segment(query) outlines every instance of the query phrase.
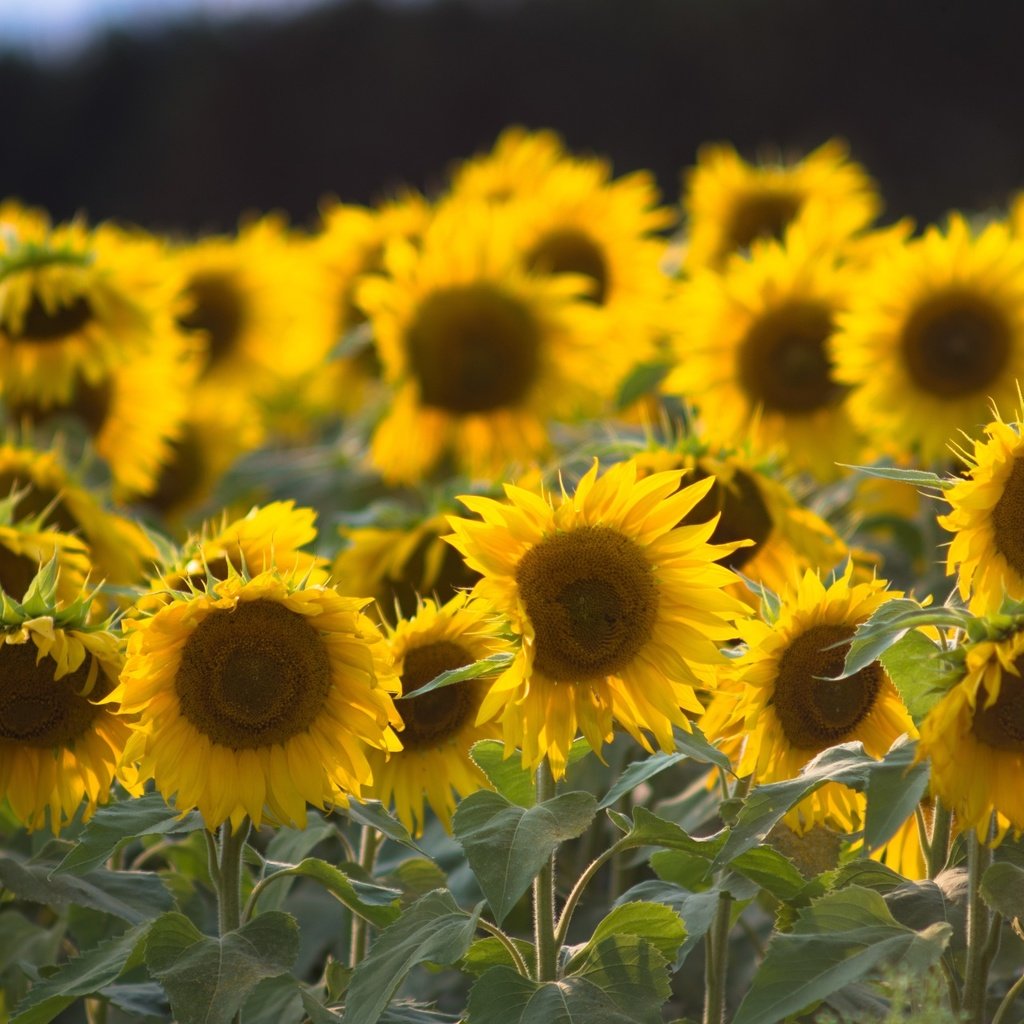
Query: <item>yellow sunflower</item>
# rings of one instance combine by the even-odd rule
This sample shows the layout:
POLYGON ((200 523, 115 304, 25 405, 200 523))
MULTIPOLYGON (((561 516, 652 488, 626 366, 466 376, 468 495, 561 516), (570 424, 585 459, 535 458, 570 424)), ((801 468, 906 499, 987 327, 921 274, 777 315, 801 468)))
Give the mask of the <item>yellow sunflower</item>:
POLYGON ((708 685, 724 661, 717 645, 736 635, 732 621, 746 613, 746 606, 722 592, 737 577, 715 561, 730 549, 708 544, 716 523, 675 527, 713 486, 712 478, 679 490, 682 471, 655 473, 638 482, 635 462, 613 465, 599 478, 597 463, 582 478, 573 496, 563 493, 559 501, 507 484, 507 503, 475 495, 460 499, 482 522, 452 518, 453 544, 483 577, 472 591, 507 616, 523 643, 514 663, 490 687, 477 719, 500 716, 507 753, 519 744, 524 766, 535 769, 546 756, 556 779, 564 774, 570 747, 579 730, 598 754, 618 723, 646 749, 652 750, 648 732, 663 750, 673 748, 673 726, 689 729, 687 714, 703 711, 693 687, 708 685))
MULTIPOLYGON (((484 679, 473 679, 397 703, 404 725, 398 734, 403 749, 389 757, 382 751, 371 751, 369 756, 373 778, 370 795, 393 807, 398 817, 415 835, 423 833, 426 802, 448 830, 457 800, 489 784, 468 753, 478 740, 498 738, 500 730, 496 723, 478 720, 477 714, 488 684, 484 679)), ((444 671, 459 668, 494 654, 511 651, 511 643, 500 635, 501 624, 488 605, 459 595, 442 605, 425 599, 412 618, 400 620, 394 629, 388 629, 388 641, 404 694, 420 687, 444 671)))
POLYGON ((705 272, 685 283, 679 290, 675 320, 677 366, 663 383, 663 391, 684 395, 697 406, 707 435, 737 445, 756 425, 759 443, 773 447, 781 445, 795 467, 812 470, 819 478, 833 478, 839 473, 834 463, 855 461, 861 443, 847 411, 847 389, 837 380, 828 343, 855 282, 854 273, 828 255, 816 251, 805 233, 794 228, 787 231, 785 245, 772 241, 755 242, 749 260, 733 258, 724 274, 705 272))
POLYGON ((331 576, 335 586, 343 593, 368 594, 374 597, 377 610, 384 620, 394 623, 398 616, 413 616, 418 606, 420 596, 433 595, 444 603, 460 590, 471 588, 479 578, 479 574, 467 567, 460 554, 441 538, 449 531, 447 517, 439 512, 406 528, 376 527, 342 527, 340 533, 346 544, 333 563, 331 576))
POLYGON ((452 176, 452 192, 467 198, 493 202, 500 202, 528 196, 555 168, 563 165, 569 158, 562 141, 556 133, 550 130, 531 131, 521 126, 511 126, 503 131, 490 152, 461 162, 455 169, 452 176))
POLYGON ((130 233, 106 224, 89 231, 79 220, 53 227, 41 216, 26 215, 5 218, 0 238, 0 380, 3 394, 9 402, 32 401, 44 408, 69 401, 77 382, 94 387, 127 357, 162 345, 174 332, 173 320, 176 282, 162 243, 140 232, 130 233))
POLYGON ((139 716, 125 750, 125 765, 138 765, 140 779, 153 778, 159 791, 182 811, 198 807, 210 831, 229 819, 236 830, 247 815, 257 827, 265 816, 278 823, 303 826, 308 802, 321 808, 359 797, 371 780, 367 749, 397 750, 400 746, 391 727, 400 721, 389 692, 398 690, 381 634, 359 610, 365 600, 342 597, 325 586, 300 587, 269 571, 249 579, 233 574, 207 591, 179 595, 148 618, 131 621, 127 660, 118 686, 108 699, 120 702, 122 712, 139 716))
POLYGON ((1024 378, 1024 241, 1012 237, 1005 224, 991 223, 975 237, 962 217, 953 216, 946 233, 931 227, 921 239, 891 249, 863 278, 847 312, 840 314, 831 350, 837 381, 854 388, 848 404, 855 421, 880 447, 913 456, 932 466, 948 460, 948 443, 960 430, 977 437, 980 424, 989 421, 989 401, 1007 405, 1016 400, 1016 381, 1024 378))
POLYGON ((1024 763, 1024 632, 1018 631, 1001 640, 985 640, 965 645, 963 678, 933 708, 921 726, 920 755, 931 760, 931 791, 952 810, 962 829, 973 828, 983 840, 988 834, 990 818, 995 811, 1000 833, 1011 827, 1017 833, 1024 831, 1024 787, 1020 786, 1024 763))
POLYGON ((599 397, 612 391, 624 357, 601 345, 589 311, 576 298, 586 281, 574 275, 535 277, 522 270, 514 243, 519 223, 506 206, 452 202, 438 212, 427 229, 420 249, 396 240, 388 249, 384 260, 389 276, 366 277, 356 296, 370 318, 387 379, 396 391, 390 409, 373 434, 370 454, 374 466, 391 482, 414 482, 432 470, 448 454, 469 475, 497 476, 512 462, 529 462, 548 448, 547 421, 599 406, 599 397))
MULTIPOLYGON (((797 587, 783 594, 780 614, 773 624, 753 619, 738 623, 738 632, 749 648, 734 666, 746 690, 736 706, 736 721, 748 734, 737 773, 763 783, 794 778, 808 761, 825 749, 849 741, 861 741, 868 754, 880 759, 901 734, 917 735, 914 724, 882 665, 877 660, 846 680, 831 680, 841 672, 853 633, 880 605, 902 595, 885 589, 885 581, 877 580, 850 586, 851 567, 826 588, 814 571, 807 571, 797 587)), ((796 807, 786 821, 799 832, 828 818, 851 830, 861 814, 858 795, 839 784, 827 784, 796 807)))
POLYGON ((686 174, 684 204, 690 230, 685 262, 688 270, 723 268, 730 254, 748 249, 756 239, 782 238, 787 227, 795 223, 810 231, 822 249, 832 250, 872 222, 882 206, 874 185, 862 167, 849 159, 846 144, 832 139, 796 163, 751 165, 742 160, 731 145, 709 144, 699 149, 697 165, 686 174))
POLYGON ((124 719, 107 703, 123 662, 119 638, 104 625, 88 626, 89 604, 88 598, 58 610, 52 577, 25 606, 5 599, 0 620, 0 670, 4 680, 0 692, 0 798, 5 798, 16 818, 31 830, 48 825, 55 834, 84 806, 83 817, 88 818, 98 804, 107 802, 116 767, 130 731, 124 719))
POLYGON ((1020 423, 998 419, 985 425, 986 440, 974 440, 973 454, 963 456, 969 467, 965 477, 943 492, 943 498, 951 507, 949 514, 938 516, 939 524, 954 535, 948 549, 947 573, 957 575, 960 594, 974 612, 998 611, 1005 597, 1024 599, 1024 537, 1020 528, 1024 515, 1024 440, 1020 435, 1020 423))

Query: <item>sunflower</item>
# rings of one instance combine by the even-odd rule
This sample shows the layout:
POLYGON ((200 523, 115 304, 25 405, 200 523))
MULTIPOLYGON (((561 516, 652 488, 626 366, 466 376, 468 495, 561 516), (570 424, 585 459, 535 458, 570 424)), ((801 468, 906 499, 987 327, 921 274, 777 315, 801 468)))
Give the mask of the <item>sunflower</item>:
MULTIPOLYGON (((867 753, 880 759, 901 734, 917 735, 913 722, 882 665, 877 660, 847 679, 838 680, 854 632, 880 605, 902 595, 885 589, 885 581, 877 580, 851 585, 851 565, 827 589, 814 571, 806 571, 798 586, 782 595, 781 611, 773 624, 753 619, 738 624, 738 632, 749 648, 733 665, 746 690, 737 704, 734 725, 748 733, 737 773, 763 783, 794 778, 808 761, 825 749, 844 742, 861 741, 867 753)), ((796 807, 786 822, 799 831, 825 820, 841 823, 848 831, 860 817, 860 803, 854 792, 837 784, 827 784, 796 807)))
POLYGON ((461 162, 455 169, 452 176, 452 192, 463 197, 491 202, 499 202, 530 196, 555 168, 565 165, 569 157, 559 136, 551 130, 530 131, 520 126, 510 126, 503 131, 490 152, 461 162))
POLYGON ((163 245, 150 236, 105 225, 90 230, 79 220, 54 227, 41 214, 12 212, 3 218, 4 231, 0 233, 0 378, 3 394, 9 402, 32 401, 44 408, 69 401, 78 381, 94 387, 124 359, 164 344, 173 333, 175 282, 163 245))
POLYGON ((991 223, 975 238, 963 217, 953 216, 946 233, 931 227, 922 238, 891 250, 865 275, 847 312, 840 315, 832 347, 836 380, 855 389, 849 400, 850 414, 881 448, 914 455, 928 465, 939 465, 948 459, 948 441, 961 430, 976 437, 979 425, 988 420, 989 401, 1008 405, 1016 399, 1016 381, 1024 377, 1024 241, 1012 237, 1005 224, 991 223))
POLYGON ((483 575, 473 592, 507 616, 523 643, 513 664, 490 686, 477 720, 500 716, 507 754, 519 744, 524 767, 536 768, 546 756, 556 778, 564 775, 569 749, 579 729, 598 754, 618 723, 649 751, 649 732, 663 750, 673 749, 673 726, 689 729, 687 714, 702 711, 693 687, 708 685, 724 660, 717 646, 736 634, 732 621, 746 613, 745 606, 721 591, 737 577, 715 561, 730 550, 707 543, 716 523, 675 527, 710 490, 712 478, 679 490, 682 471, 657 472, 638 482, 635 462, 614 464, 599 479, 597 463, 582 477, 574 495, 562 494, 560 502, 508 484, 505 503, 476 495, 459 499, 484 521, 451 518, 453 545, 465 555, 468 566, 483 575))
POLYGON ((357 301, 369 315, 387 379, 396 391, 390 410, 375 431, 371 444, 371 461, 390 482, 414 482, 433 469, 448 453, 470 475, 494 476, 502 473, 510 462, 529 462, 548 448, 547 421, 598 406, 615 385, 623 358, 602 345, 584 304, 574 299, 586 281, 574 275, 542 277, 528 275, 521 267, 513 243, 519 222, 507 207, 453 201, 437 213, 427 229, 420 249, 398 240, 388 247, 385 263, 389 276, 369 276, 357 291, 357 301))
POLYGON ((8 441, 0 443, 0 499, 16 494, 13 510, 14 518, 36 517, 40 526, 80 536, 87 546, 96 579, 119 585, 132 585, 142 581, 145 568, 157 559, 157 549, 144 531, 135 522, 104 507, 86 485, 79 469, 73 472, 67 467, 59 450, 41 451, 29 446, 8 441))
POLYGON ((962 648, 963 676, 930 711, 921 726, 920 755, 931 760, 931 791, 951 809, 963 829, 973 828, 984 840, 994 811, 1002 833, 1010 826, 1017 833, 1024 831, 1024 789, 1019 785, 1024 766, 1024 631, 1017 630, 1004 639, 970 642, 962 648))
POLYGON ((204 592, 180 594, 150 617, 131 621, 127 660, 118 686, 108 699, 119 701, 123 712, 139 716, 125 750, 125 765, 138 765, 140 779, 153 778, 159 791, 182 811, 198 807, 210 831, 229 819, 236 830, 247 815, 257 827, 265 816, 279 823, 302 826, 307 802, 321 808, 360 796, 371 780, 367 749, 399 750, 392 726, 400 721, 388 692, 398 689, 379 630, 360 612, 363 599, 345 598, 325 586, 302 587, 269 571, 250 578, 233 573, 204 592))
POLYGON ((1005 598, 1024 599, 1024 539, 1020 527, 1024 513, 1024 439, 1020 436, 1020 422, 1006 422, 999 418, 984 427, 987 440, 975 439, 972 454, 963 455, 968 466, 967 475, 942 493, 951 508, 950 513, 938 517, 939 524, 954 535, 948 549, 947 572, 951 575, 957 572, 959 593, 975 612, 997 611, 1005 598))
POLYGON ((333 562, 331 576, 335 585, 342 593, 369 594, 375 598, 377 610, 383 619, 394 623, 398 616, 412 616, 417 609, 420 595, 432 594, 442 602, 454 597, 459 590, 471 588, 479 578, 479 574, 468 568, 459 553, 441 539, 448 531, 447 517, 439 512, 405 528, 376 526, 341 528, 341 536, 347 544, 333 562))
POLYGON ((0 797, 5 798, 16 818, 31 830, 48 825, 55 834, 75 816, 85 801, 83 816, 87 819, 98 804, 107 802, 117 763, 130 732, 125 720, 107 703, 123 662, 119 638, 105 624, 89 626, 90 604, 88 597, 58 608, 55 575, 43 571, 25 605, 6 597, 0 617, 0 669, 5 684, 0 689, 0 797))
POLYGON ((797 223, 812 233, 822 250, 832 250, 872 222, 882 206, 872 181, 859 165, 849 160, 846 145, 838 140, 830 140, 795 164, 750 165, 741 159, 731 145, 709 144, 699 149, 697 165, 686 174, 684 203, 690 229, 685 267, 692 271, 704 268, 721 269, 731 254, 748 249, 756 239, 782 238, 787 227, 797 223))
MULTIPOLYGON (((370 794, 388 805, 393 804, 397 816, 415 834, 421 834, 425 821, 425 801, 449 830, 457 799, 488 786, 485 776, 470 758, 470 748, 479 740, 497 738, 501 731, 495 722, 479 720, 477 714, 488 684, 485 679, 473 679, 398 702, 404 725, 399 734, 403 750, 388 757, 381 751, 371 751, 369 758, 374 779, 370 794)), ((462 593, 442 605, 426 598, 412 618, 400 620, 394 629, 388 629, 388 641, 404 694, 420 687, 444 671, 459 668, 495 654, 512 650, 510 642, 500 636, 501 623, 486 603, 470 601, 462 593)))
POLYGON ((698 406, 706 434, 733 445, 748 436, 756 424, 760 444, 783 447, 795 467, 814 471, 821 479, 837 476, 836 461, 855 461, 860 444, 846 407, 847 390, 836 378, 828 343, 855 282, 854 272, 814 249, 807 234, 795 228, 788 230, 784 245, 771 241, 754 242, 749 260, 733 258, 724 274, 704 272, 683 285, 678 293, 675 330, 678 364, 662 385, 666 392, 684 395, 698 406))

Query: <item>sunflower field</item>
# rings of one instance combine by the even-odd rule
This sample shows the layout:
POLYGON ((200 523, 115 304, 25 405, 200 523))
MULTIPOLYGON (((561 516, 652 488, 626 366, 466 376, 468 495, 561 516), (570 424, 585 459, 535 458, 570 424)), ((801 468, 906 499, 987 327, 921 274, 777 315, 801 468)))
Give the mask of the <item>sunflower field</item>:
POLYGON ((273 213, 246 219, 232 237, 161 237, 124 223, 59 222, 13 198, 0 204, 0 1021, 16 1024, 176 1021, 182 1024, 777 1024, 1021 1024, 1024 1000, 1024 202, 935 225, 880 224, 880 189, 837 140, 801 157, 748 164, 727 144, 703 147, 674 207, 645 171, 616 177, 604 158, 571 152, 554 132, 508 128, 489 151, 454 165, 439 195, 404 190, 373 209, 325 199, 318 223, 295 228, 273 213))

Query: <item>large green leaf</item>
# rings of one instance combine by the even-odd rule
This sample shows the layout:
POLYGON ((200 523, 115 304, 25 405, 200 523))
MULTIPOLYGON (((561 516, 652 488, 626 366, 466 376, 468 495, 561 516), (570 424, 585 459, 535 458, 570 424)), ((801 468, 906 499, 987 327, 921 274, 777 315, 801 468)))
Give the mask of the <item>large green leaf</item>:
POLYGON ((643 807, 638 806, 633 809, 632 822, 611 812, 614 821, 627 832, 624 838, 630 847, 655 846, 681 851, 706 859, 710 861, 720 853, 727 839, 727 832, 723 831, 706 838, 691 837, 680 825, 657 816, 643 807))
POLYGON ((119 846, 131 839, 149 835, 163 835, 195 831, 203 827, 202 816, 195 812, 184 815, 169 806, 159 794, 150 794, 137 799, 127 800, 99 808, 84 828, 75 846, 55 869, 55 873, 68 872, 83 874, 101 866, 119 846))
POLYGON ((717 888, 699 892, 694 892, 680 885, 658 879, 650 879, 637 884, 621 896, 616 905, 635 900, 662 903, 674 910, 682 919, 686 932, 686 937, 676 954, 673 969, 679 970, 688 955, 704 936, 713 923, 719 904, 721 893, 717 888))
POLYGON ((523 808, 497 793, 478 791, 462 801, 455 813, 453 823, 455 836, 463 847, 470 865, 497 921, 501 923, 561 842, 578 836, 588 827, 596 813, 596 801, 590 793, 572 792, 563 794, 530 808, 523 808))
POLYGON ((941 648, 921 632, 916 630, 909 632, 884 652, 880 659, 915 722, 919 724, 939 700, 952 680, 958 674, 941 648))
POLYGON ((782 901, 807 901, 810 897, 823 895, 824 887, 807 880, 790 860, 777 850, 767 846, 749 849, 731 861, 730 868, 756 884, 761 888, 782 901))
POLYGON ((471 758, 485 774, 498 793, 513 803, 526 808, 534 806, 536 799, 534 774, 522 767, 520 757, 515 755, 507 758, 504 755, 505 745, 499 740, 481 740, 474 744, 470 753, 471 758))
POLYGON ((985 872, 981 880, 981 894, 988 906, 1006 918, 1024 918, 1024 870, 1017 866, 1008 862, 1001 861, 991 865, 985 872))
POLYGON ((653 944, 635 935, 610 935, 594 945, 575 970, 558 981, 539 983, 505 967, 492 968, 479 978, 470 993, 468 1013, 469 1024, 662 1024, 661 1007, 669 995, 666 961, 653 944))
POLYGON ((290 915, 274 911, 258 916, 241 928, 218 939, 203 935, 183 914, 168 913, 152 924, 145 950, 146 964, 152 976, 160 981, 168 995, 175 1018, 181 1024, 229 1024, 261 980, 288 972, 297 957, 299 946, 298 925, 290 915))
POLYGON ((346 995, 345 1024, 376 1024, 402 982, 413 967, 420 963, 453 964, 465 956, 473 940, 481 907, 470 914, 459 908, 448 890, 439 890, 428 894, 404 911, 400 917, 380 934, 367 956, 356 968, 346 995))
POLYGON ((387 838, 420 853, 424 852, 412 838, 405 826, 377 800, 358 801, 352 800, 345 812, 351 820, 361 825, 374 828, 387 838))
POLYGON ((161 879, 153 873, 141 872, 95 870, 83 876, 53 874, 55 865, 51 863, 24 863, 12 857, 2 857, 0 861, 0 884, 18 897, 37 903, 57 905, 74 904, 111 914, 133 924, 154 918, 172 907, 172 896, 161 879))
POLYGON ((674 753, 656 753, 640 761, 631 763, 622 773, 597 806, 602 809, 614 806, 620 797, 630 792, 642 783, 686 760, 713 764, 726 770, 730 770, 730 762, 726 755, 709 744, 694 726, 694 734, 684 734, 677 739, 677 746, 684 748, 674 753))
POLYGON ((571 959, 566 965, 566 973, 571 973, 591 956, 597 946, 608 937, 616 935, 634 935, 649 941, 669 963, 673 960, 686 937, 686 929, 679 915, 662 902, 637 901, 624 903, 612 909, 598 924, 589 941, 574 952, 571 959))
POLYGON ((927 788, 930 770, 927 762, 912 763, 916 752, 916 743, 905 740, 894 744, 883 763, 872 770, 866 787, 867 805, 864 842, 869 851, 877 849, 889 841, 908 818, 914 815, 917 806, 927 788))
POLYGON ((922 970, 939 959, 953 930, 946 924, 937 924, 918 933, 897 923, 879 894, 856 886, 826 895, 802 911, 791 933, 777 933, 732 1024, 774 1024, 824 999, 845 986, 857 981, 882 963, 898 961, 910 970, 922 970))
MULTIPOLYGON (((496 966, 504 966, 515 967, 515 961, 503 942, 492 936, 474 941, 460 965, 461 969, 475 975, 480 975, 490 968, 496 966)), ((512 939, 526 965, 535 964, 536 952, 534 944, 521 939, 512 939)))
POLYGON ((150 924, 144 923, 131 928, 121 935, 106 941, 65 964, 44 980, 36 983, 11 1018, 11 1024, 47 1024, 77 999, 94 994, 114 982, 125 970, 140 949, 150 924))
MULTIPOLYGON (((265 852, 264 874, 271 873, 267 866, 271 863, 293 865, 297 864, 307 857, 313 849, 325 840, 337 834, 336 823, 324 819, 321 813, 311 808, 307 812, 307 822, 304 829, 282 827, 277 829, 267 845, 265 852)), ((276 882, 261 896, 259 905, 262 912, 283 909, 295 878, 288 878, 276 882)))

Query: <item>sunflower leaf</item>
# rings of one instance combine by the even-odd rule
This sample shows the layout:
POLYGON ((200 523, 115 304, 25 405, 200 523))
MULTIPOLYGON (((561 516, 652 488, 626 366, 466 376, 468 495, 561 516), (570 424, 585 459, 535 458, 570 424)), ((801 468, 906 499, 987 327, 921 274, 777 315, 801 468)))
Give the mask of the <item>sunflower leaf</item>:
POLYGON ((519 757, 504 757, 504 744, 498 740, 480 740, 471 747, 470 755, 472 759, 483 772, 497 791, 508 800, 525 808, 532 807, 536 801, 536 791, 534 774, 522 766, 519 757))
POLYGON ((561 842, 579 836, 590 824, 597 812, 596 800, 590 793, 569 792, 527 809, 514 804, 498 793, 478 790, 461 802, 454 815, 453 824, 455 836, 463 849, 498 924, 502 922, 561 842))
POLYGON ((426 895, 404 911, 394 923, 380 933, 367 956, 356 968, 346 994, 345 1024, 377 1024, 399 986, 411 969, 420 963, 454 964, 466 955, 472 943, 482 903, 470 914, 459 908, 449 890, 437 890, 426 895))
POLYGON ((345 812, 350 819, 358 824, 374 828, 387 838, 420 853, 424 853, 421 847, 414 841, 406 828, 400 821, 387 811, 379 801, 374 800, 356 801, 351 799, 345 812))
POLYGON ((238 930, 229 932, 221 938, 206 937, 182 914, 174 912, 163 915, 151 927, 145 950, 146 963, 151 975, 161 982, 170 1000, 173 1014, 180 1024, 229 1024, 261 980, 287 973, 299 952, 298 926, 294 918, 281 912, 271 911, 254 919, 238 930))
MULTIPOLYGON (((879 848, 890 840, 908 818, 912 816, 928 785, 930 771, 928 761, 908 764, 896 758, 894 745, 892 757, 872 772, 866 788, 867 804, 864 842, 869 851, 879 848)), ((907 746, 911 753, 914 748, 905 742, 899 746, 907 746)))
POLYGON ((94 994, 112 984, 127 968, 139 953, 150 925, 147 921, 129 929, 121 935, 107 940, 60 967, 55 973, 34 985, 11 1019, 12 1024, 44 1024, 54 1018, 79 998, 94 994))
POLYGON ((1010 918, 1024 918, 1024 869, 1008 862, 997 862, 989 867, 984 873, 981 880, 981 890, 982 896, 988 906, 1005 917, 1010 918))
POLYGON ((945 490, 950 488, 958 481, 954 478, 946 478, 930 471, 884 466, 868 466, 837 463, 841 468, 846 468, 865 475, 886 480, 945 490))
POLYGON ((497 652, 483 659, 461 667, 444 671, 420 687, 396 698, 399 701, 419 696, 444 687, 496 673, 505 668, 513 661, 516 655, 511 652, 497 652))
POLYGON ((919 724, 939 700, 948 687, 961 673, 949 659, 946 652, 920 632, 912 630, 884 652, 880 660, 915 722, 919 724))
POLYGON ((597 946, 606 938, 617 935, 633 935, 646 940, 654 946, 669 963, 673 960, 686 937, 686 929, 678 914, 661 902, 633 901, 616 906, 599 922, 587 943, 576 950, 565 966, 565 973, 571 973, 585 962, 595 951, 597 946))
POLYGON ((615 401, 617 410, 625 409, 642 397, 655 391, 671 368, 671 364, 665 362, 658 361, 636 364, 620 385, 615 401))
POLYGON ((634 900, 658 903, 668 906, 682 919, 686 932, 685 940, 676 953, 673 969, 679 971, 688 955, 710 929, 718 910, 721 890, 717 888, 695 892, 681 885, 659 879, 650 879, 637 884, 616 900, 616 907, 634 900))

